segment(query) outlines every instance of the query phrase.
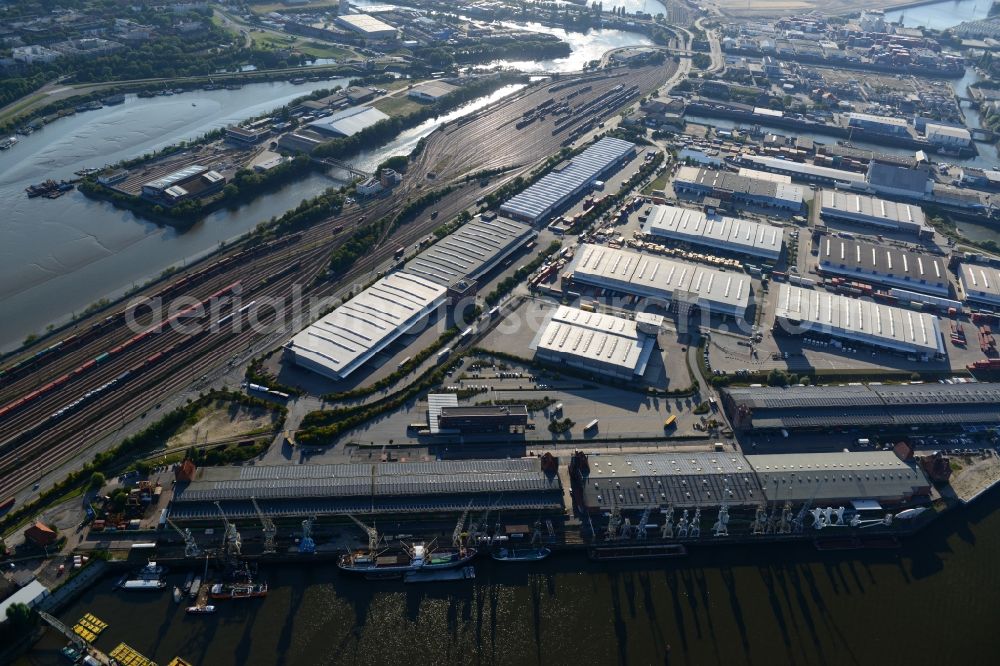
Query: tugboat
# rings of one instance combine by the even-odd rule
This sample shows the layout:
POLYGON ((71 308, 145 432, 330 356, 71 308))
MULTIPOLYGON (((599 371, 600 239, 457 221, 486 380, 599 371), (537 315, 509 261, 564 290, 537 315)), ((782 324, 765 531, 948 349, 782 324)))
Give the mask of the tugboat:
MULTIPOLYGON (((457 568, 464 566, 476 556, 478 550, 460 545, 457 549, 433 550, 426 544, 402 545, 401 552, 386 554, 385 550, 379 551, 380 537, 376 529, 365 525, 352 516, 348 516, 365 530, 369 538, 368 550, 358 550, 342 555, 338 562, 338 568, 345 572, 365 575, 369 578, 379 578, 392 577, 418 571, 431 571, 457 568)), ((464 523, 465 515, 459 521, 460 525, 464 523)), ((458 527, 455 532, 460 533, 458 527)))

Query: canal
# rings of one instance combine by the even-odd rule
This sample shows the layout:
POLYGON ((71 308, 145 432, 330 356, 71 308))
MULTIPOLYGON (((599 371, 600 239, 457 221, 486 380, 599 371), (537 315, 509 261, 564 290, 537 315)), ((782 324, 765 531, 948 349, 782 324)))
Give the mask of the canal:
MULTIPOLYGON (((825 664, 831 666, 881 664, 993 664, 1000 637, 994 626, 1000 607, 994 592, 1000 584, 1000 493, 993 493, 926 528, 897 551, 821 553, 806 545, 694 549, 685 560, 597 565, 576 554, 557 554, 539 565, 512 565, 479 560, 475 582, 406 585, 395 582, 370 583, 339 576, 332 565, 273 567, 264 572, 272 590, 264 601, 224 602, 215 616, 188 617, 169 593, 122 593, 107 578, 59 616, 70 623, 89 611, 111 624, 97 645, 108 651, 122 640, 162 664, 179 655, 197 664, 286 665, 422 663, 561 664, 825 664)), ((56 666, 62 641, 50 634, 20 666, 56 666)), ((180 582, 185 574, 176 573, 170 582, 180 582)))

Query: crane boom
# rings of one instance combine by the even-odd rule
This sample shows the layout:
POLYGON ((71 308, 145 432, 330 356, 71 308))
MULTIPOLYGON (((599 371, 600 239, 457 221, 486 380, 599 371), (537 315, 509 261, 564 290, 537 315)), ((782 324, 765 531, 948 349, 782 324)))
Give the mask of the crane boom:
POLYGON ((167 523, 183 538, 185 545, 185 557, 194 558, 199 557, 202 551, 195 541, 189 528, 182 529, 167 517, 167 523))
POLYGON ((262 526, 264 541, 263 554, 271 554, 275 553, 275 545, 276 527, 272 519, 264 514, 255 498, 252 495, 251 500, 262 526))

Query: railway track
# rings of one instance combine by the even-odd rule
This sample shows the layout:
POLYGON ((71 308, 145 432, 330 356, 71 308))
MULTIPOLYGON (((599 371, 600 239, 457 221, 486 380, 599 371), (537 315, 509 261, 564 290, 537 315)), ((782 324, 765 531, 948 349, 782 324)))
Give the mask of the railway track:
MULTIPOLYGON (((295 283, 301 285, 307 298, 332 296, 372 276, 373 268, 390 260, 397 246, 414 244, 439 225, 556 151, 562 136, 553 136, 551 123, 536 123, 512 136, 501 127, 550 96, 546 84, 474 117, 430 134, 424 151, 411 165, 403 182, 390 197, 328 218, 298 233, 293 243, 219 271, 218 275, 206 275, 195 288, 183 290, 183 295, 204 296, 238 280, 244 286, 244 304, 253 299, 287 295, 295 283), (436 221, 425 212, 396 231, 334 281, 315 281, 327 268, 329 254, 350 237, 351 231, 391 213, 399 200, 450 181, 457 188, 433 206, 443 214, 436 221), (515 164, 526 165, 494 179, 485 187, 459 183, 465 173, 515 164), (259 281, 294 262, 299 268, 264 286, 259 281), (472 159, 463 162, 455 157, 463 153, 472 159), (433 183, 426 175, 436 170, 433 183)), ((123 428, 125 422, 192 384, 198 377, 259 341, 261 334, 252 330, 226 330, 192 337, 167 330, 64 386, 22 412, 0 419, 0 498, 29 485, 36 475, 54 469, 87 450, 88 446, 123 428), (154 355, 165 354, 149 370, 83 404, 79 409, 47 426, 50 415, 79 396, 100 387, 154 355)), ((38 376, 0 384, 0 409, 13 395, 52 379, 135 335, 123 325, 99 333, 65 356, 39 367, 38 376)), ((657 72, 631 69, 626 77, 645 94, 669 78, 669 67, 657 72)), ((582 104, 618 83, 609 79, 601 85, 594 84, 592 94, 578 98, 582 104)), ((289 321, 288 304, 261 322, 289 321)), ((239 255, 242 244, 206 261, 218 262, 239 255)), ((150 298, 175 282, 164 282, 141 293, 150 298)), ((178 281, 199 273, 201 264, 176 276, 178 281)), ((80 331, 104 319, 98 315, 78 325, 80 331)))

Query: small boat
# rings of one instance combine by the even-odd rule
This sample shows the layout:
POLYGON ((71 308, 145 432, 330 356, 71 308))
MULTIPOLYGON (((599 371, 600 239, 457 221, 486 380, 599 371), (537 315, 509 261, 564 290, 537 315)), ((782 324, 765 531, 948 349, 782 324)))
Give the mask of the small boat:
POLYGON ((266 596, 268 589, 266 583, 260 583, 245 582, 241 583, 218 583, 213 585, 210 590, 209 596, 213 599, 219 600, 232 599, 238 599, 261 598, 266 596))
POLYGON ((164 589, 168 584, 162 580, 134 579, 124 581, 121 586, 124 590, 141 591, 156 591, 164 589))
POLYGON ((404 583, 439 582, 465 580, 470 580, 475 578, 475 568, 472 566, 467 566, 460 569, 432 570, 412 571, 404 574, 404 583))
POLYGON ((588 555, 592 560, 599 561, 680 557, 685 556, 688 552, 683 544, 673 543, 669 544, 629 545, 607 546, 594 547, 590 549, 588 555))
POLYGON ((539 561, 545 559, 551 554, 551 550, 545 547, 530 547, 526 548, 502 548, 492 553, 493 559, 498 561, 515 562, 522 562, 539 561))
POLYGON ((0 141, 0 150, 6 150, 12 147, 18 143, 18 139, 14 136, 10 136, 0 141))
POLYGON ((191 572, 189 572, 186 578, 182 587, 182 591, 186 594, 190 594, 192 584, 194 579, 194 574, 191 572))
POLYGON ((195 576, 190 586, 189 595, 193 598, 197 598, 201 585, 201 576, 195 576))
POLYGON ((193 606, 190 606, 185 609, 187 614, 209 614, 213 613, 217 610, 214 605, 197 605, 193 606))
POLYGON ((173 591, 173 599, 175 603, 179 603, 182 598, 182 594, 181 590, 178 586, 174 586, 173 591))
POLYGON ((158 580, 166 571, 166 567, 160 566, 154 561, 150 561, 136 574, 135 578, 141 580, 158 580))

